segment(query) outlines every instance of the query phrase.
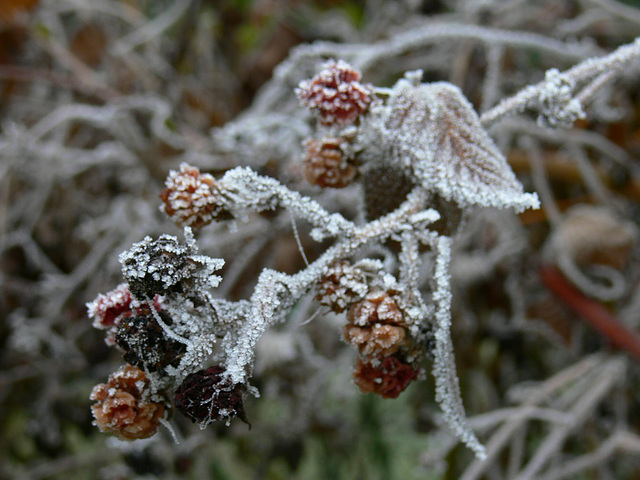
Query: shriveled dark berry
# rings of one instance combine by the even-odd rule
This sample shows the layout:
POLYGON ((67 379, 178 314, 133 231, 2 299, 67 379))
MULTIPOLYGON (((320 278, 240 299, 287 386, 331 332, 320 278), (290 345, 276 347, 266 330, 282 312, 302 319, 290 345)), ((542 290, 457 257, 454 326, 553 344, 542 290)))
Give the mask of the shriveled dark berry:
MULTIPOLYGON (((181 357, 186 351, 185 345, 166 336, 162 327, 151 314, 147 316, 126 317, 121 321, 116 333, 116 343, 124 352, 124 359, 128 364, 147 369, 150 372, 162 370, 168 365, 177 366, 181 357)), ((167 325, 173 324, 171 319, 165 312, 158 312, 162 320, 167 325)))
POLYGON ((123 269, 123 275, 129 283, 129 287, 134 296, 139 299, 151 298, 156 294, 165 294, 169 292, 181 293, 183 289, 182 280, 190 277, 198 267, 189 257, 193 252, 189 245, 180 245, 175 237, 163 235, 155 241, 148 237, 143 241, 133 245, 129 251, 120 256, 123 269))
POLYGON ((203 427, 216 420, 227 419, 236 416, 249 425, 244 408, 244 397, 247 387, 243 384, 232 384, 226 379, 224 367, 214 366, 204 370, 200 370, 187 376, 175 393, 175 407, 192 421, 203 427))
POLYGON ((176 237, 164 234, 155 240, 148 236, 142 241, 134 244, 131 249, 122 253, 119 258, 122 268, 123 275, 128 283, 131 292, 139 301, 145 301, 157 295, 180 294, 190 297, 196 297, 201 295, 202 291, 217 285, 220 278, 212 273, 216 270, 221 268, 224 262, 220 259, 215 259, 197 254, 197 247, 193 237, 188 230, 185 235, 187 240, 185 244, 179 242, 176 237))

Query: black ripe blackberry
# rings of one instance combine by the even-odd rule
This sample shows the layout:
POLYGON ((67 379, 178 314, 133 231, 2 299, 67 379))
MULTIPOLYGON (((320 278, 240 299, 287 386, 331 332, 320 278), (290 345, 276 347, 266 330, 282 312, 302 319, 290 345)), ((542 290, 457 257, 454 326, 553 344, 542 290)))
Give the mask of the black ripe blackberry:
MULTIPOLYGON (((144 316, 128 317, 123 319, 118 327, 116 334, 116 343, 124 352, 124 359, 128 364, 145 369, 150 372, 162 370, 168 365, 177 366, 181 356, 186 352, 186 346, 182 343, 168 337, 161 326, 156 320, 152 314, 144 316)), ((167 325, 173 324, 171 319, 165 312, 158 312, 162 320, 167 325)))
POLYGON ((205 370, 201 370, 188 375, 177 390, 175 396, 175 407, 193 422, 204 426, 213 421, 230 418, 236 416, 249 425, 244 408, 245 384, 232 384, 226 379, 224 367, 214 366, 205 370))

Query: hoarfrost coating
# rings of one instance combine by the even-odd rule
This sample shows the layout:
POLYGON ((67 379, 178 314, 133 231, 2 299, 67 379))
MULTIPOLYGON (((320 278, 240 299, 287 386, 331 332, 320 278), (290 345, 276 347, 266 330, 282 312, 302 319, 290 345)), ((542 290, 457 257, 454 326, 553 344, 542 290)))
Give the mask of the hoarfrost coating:
MULTIPOLYGON (((576 91, 578 66, 566 74, 550 68, 542 84, 527 88, 480 117, 459 88, 447 82, 423 83, 421 71, 408 72, 389 90, 359 85, 360 74, 345 62, 329 60, 311 80, 301 82, 296 92, 304 105, 319 115, 319 126, 303 143, 308 149, 306 161, 314 163, 315 173, 306 177, 319 188, 349 188, 351 182, 359 182, 363 214, 354 221, 274 179, 243 166, 229 169, 218 179, 183 162, 179 172, 170 172, 162 197, 166 204, 162 210, 178 224, 203 227, 215 220, 248 221, 248 213, 286 210, 293 223, 294 235, 307 266, 293 275, 268 268, 262 270, 249 299, 232 302, 213 298, 206 292, 222 280, 212 273, 222 267, 224 261, 199 255, 191 229, 185 228, 186 246, 167 235, 141 241, 119 257, 133 296, 143 301, 163 294, 166 313, 151 309, 154 319, 169 338, 186 346, 176 359, 151 377, 151 390, 159 396, 192 390, 185 383, 209 361, 215 361, 215 383, 209 398, 232 400, 224 394, 231 385, 244 393, 232 397, 240 406, 253 372, 257 342, 270 327, 285 320, 294 306, 308 293, 315 290, 319 301, 337 313, 347 312, 348 323, 343 327, 343 339, 359 351, 353 380, 363 392, 373 392, 387 398, 395 397, 424 373, 422 360, 432 356, 437 400, 449 428, 482 460, 487 454, 466 417, 456 370, 451 336, 452 298, 450 267, 453 240, 477 207, 511 209, 517 213, 541 206, 537 194, 526 192, 484 126, 502 116, 529 108, 537 109, 545 126, 568 126, 585 115, 576 91), (399 268, 386 270, 381 264, 360 273, 349 263, 368 247, 391 240, 399 244, 399 253, 392 253, 399 268), (305 256, 293 216, 306 220, 313 228, 313 240, 333 239, 333 243, 310 264, 305 256), (434 256, 430 287, 419 287, 420 247, 430 250, 434 256), (422 297, 430 293, 430 306, 422 297)), ((364 257, 354 264, 373 266, 377 259, 364 257)), ((209 421, 201 412, 185 412, 205 424, 209 421)), ((212 418, 234 412, 221 405, 212 418)), ((603 62, 615 63, 619 58, 613 54, 603 62)))

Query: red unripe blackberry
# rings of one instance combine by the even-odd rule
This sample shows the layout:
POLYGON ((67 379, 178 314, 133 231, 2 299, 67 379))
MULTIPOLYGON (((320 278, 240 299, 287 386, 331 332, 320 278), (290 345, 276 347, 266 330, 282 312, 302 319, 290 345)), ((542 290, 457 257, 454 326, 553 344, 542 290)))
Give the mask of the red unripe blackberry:
POLYGON ((326 125, 334 125, 343 126, 353 123, 362 114, 366 111, 374 98, 373 88, 369 85, 359 83, 361 74, 345 62, 331 60, 323 65, 323 69, 311 79, 301 82, 296 90, 297 95, 303 104, 320 115, 320 122, 326 125))
POLYGON ((354 381, 363 393, 374 393, 384 398, 396 398, 401 392, 405 390, 412 381, 417 378, 419 372, 409 365, 400 361, 396 357, 390 356, 366 362, 358 358, 354 373, 354 381))

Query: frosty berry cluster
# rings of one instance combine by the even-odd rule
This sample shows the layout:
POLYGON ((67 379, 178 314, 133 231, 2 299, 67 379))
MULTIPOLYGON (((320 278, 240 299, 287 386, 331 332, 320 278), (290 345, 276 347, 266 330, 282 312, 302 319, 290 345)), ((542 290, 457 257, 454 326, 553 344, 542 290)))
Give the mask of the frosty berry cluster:
POLYGON ((248 422, 243 402, 246 395, 256 391, 250 384, 254 365, 256 344, 268 327, 286 320, 292 308, 304 297, 312 294, 325 311, 343 315, 342 339, 352 347, 356 356, 352 378, 361 391, 394 399, 415 380, 424 377, 429 360, 436 380, 436 398, 451 429, 480 457, 485 451, 469 426, 461 402, 451 339, 451 291, 449 269, 452 239, 474 207, 512 208, 519 211, 540 206, 536 194, 526 193, 491 138, 482 127, 478 115, 457 87, 447 83, 422 84, 420 72, 409 72, 390 89, 378 89, 360 82, 361 73, 345 62, 329 60, 312 79, 302 81, 294 93, 318 120, 313 134, 302 143, 301 170, 310 184, 326 189, 349 188, 362 214, 353 221, 271 178, 244 167, 233 168, 217 178, 185 163, 168 175, 160 209, 178 225, 185 227, 185 244, 169 235, 145 239, 120 256, 125 283, 87 305, 97 327, 107 330, 108 343, 122 350, 128 374, 139 379, 134 386, 120 382, 118 374, 94 390, 96 425, 125 439, 152 436, 158 423, 177 409, 202 427, 213 421, 237 417, 248 422), (210 292, 221 280, 215 273, 225 262, 199 254, 191 228, 200 229, 214 221, 248 222, 247 211, 262 212, 267 209, 302 218, 312 226, 311 237, 317 241, 333 239, 327 250, 295 275, 266 268, 260 272, 251 297, 236 302, 213 297, 210 292), (433 253, 432 279, 425 288, 420 272, 425 250, 433 253), (366 256, 364 247, 383 246, 395 260, 390 263, 366 256))

